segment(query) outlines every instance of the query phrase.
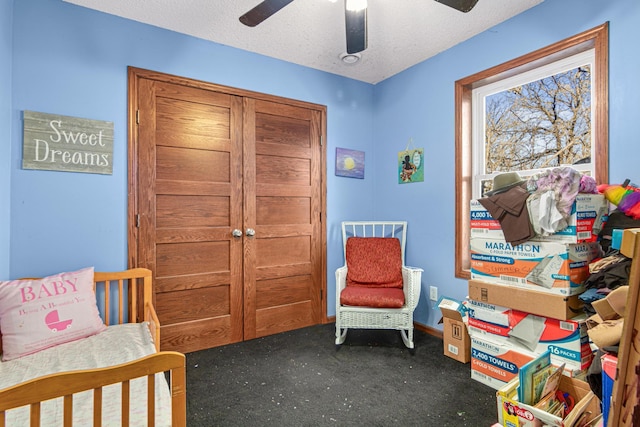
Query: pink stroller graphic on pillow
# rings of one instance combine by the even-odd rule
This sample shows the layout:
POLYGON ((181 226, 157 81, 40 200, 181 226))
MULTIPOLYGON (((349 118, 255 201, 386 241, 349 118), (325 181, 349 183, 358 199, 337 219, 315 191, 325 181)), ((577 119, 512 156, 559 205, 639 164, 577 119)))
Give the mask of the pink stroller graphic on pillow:
POLYGON ((60 321, 59 317, 58 310, 53 310, 45 316, 45 322, 47 325, 53 332, 57 332, 66 329, 70 328, 71 324, 73 320, 69 319, 60 321))

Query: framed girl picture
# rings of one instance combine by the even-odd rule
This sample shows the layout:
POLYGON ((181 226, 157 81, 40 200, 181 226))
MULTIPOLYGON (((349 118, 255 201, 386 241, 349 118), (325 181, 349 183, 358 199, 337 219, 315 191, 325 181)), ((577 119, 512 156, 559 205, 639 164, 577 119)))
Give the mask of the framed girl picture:
POLYGON ((405 183, 424 182, 424 148, 408 148, 398 153, 398 183, 405 183))
POLYGON ((336 148, 336 156, 335 175, 352 178, 364 179, 364 165, 365 153, 362 151, 353 150, 341 148, 336 148))

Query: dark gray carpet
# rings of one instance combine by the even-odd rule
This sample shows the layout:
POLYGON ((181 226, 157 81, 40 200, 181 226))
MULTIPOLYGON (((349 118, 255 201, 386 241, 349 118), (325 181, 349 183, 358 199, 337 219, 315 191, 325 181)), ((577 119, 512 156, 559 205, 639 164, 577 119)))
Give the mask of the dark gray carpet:
POLYGON ((488 427, 497 421, 495 390, 470 379, 470 364, 462 364, 443 355, 442 340, 416 330, 415 342, 416 348, 413 356, 402 344, 399 332, 356 330, 349 331, 346 342, 337 351, 334 342, 334 324, 315 326, 240 343, 187 354, 187 423, 188 427, 205 426, 342 426, 461 426, 488 427))

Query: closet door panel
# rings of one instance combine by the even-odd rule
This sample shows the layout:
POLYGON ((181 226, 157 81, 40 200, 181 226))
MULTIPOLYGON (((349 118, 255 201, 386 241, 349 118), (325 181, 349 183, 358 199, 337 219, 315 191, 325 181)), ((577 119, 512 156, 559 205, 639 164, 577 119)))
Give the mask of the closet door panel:
POLYGON ((257 201, 256 223, 261 225, 268 224, 309 224, 311 219, 311 200, 307 197, 259 197, 257 201))
POLYGON ((201 227, 212 227, 225 225, 228 220, 229 214, 229 202, 228 197, 210 196, 201 195, 197 196, 193 195, 159 195, 156 200, 157 214, 157 222, 156 226, 159 228, 176 228, 182 226, 187 226, 188 228, 201 227))
POLYGON ((217 287, 192 289, 190 293, 194 298, 188 300, 184 300, 182 291, 165 292, 158 294, 157 301, 158 308, 157 313, 161 324, 173 324, 183 322, 196 321, 208 317, 225 317, 230 311, 229 302, 228 287, 224 286, 217 287))
POLYGON ((246 238, 244 300, 245 314, 244 335, 248 339, 311 325, 320 322, 321 259, 320 212, 321 184, 318 180, 320 159, 319 114, 306 108, 259 100, 245 100, 245 117, 244 148, 245 228, 255 229, 255 236, 246 238))
POLYGON ((256 305, 258 310, 274 306, 280 306, 288 304, 292 304, 301 301, 307 301, 311 300, 310 290, 312 285, 310 275, 299 275, 281 278, 271 279, 264 279, 259 281, 256 305))
POLYGON ((229 336, 232 335, 234 327, 230 316, 221 316, 223 317, 206 318, 199 321, 190 323, 190 327, 186 329, 178 324, 169 324, 162 327, 162 342, 167 342, 171 343, 172 347, 182 349, 181 352, 190 352, 213 347, 220 346, 220 343, 227 341, 229 336), (197 347, 193 345, 196 341, 198 343, 197 347))
POLYGON ((140 83, 140 102, 138 130, 138 161, 141 166, 138 181, 138 203, 140 215, 139 246, 139 265, 152 269, 155 276, 156 308, 161 324, 161 349, 189 352, 242 340, 242 240, 231 236, 234 228, 242 229, 242 177, 238 165, 242 163, 241 117, 242 101, 238 97, 172 83, 143 79, 140 83))

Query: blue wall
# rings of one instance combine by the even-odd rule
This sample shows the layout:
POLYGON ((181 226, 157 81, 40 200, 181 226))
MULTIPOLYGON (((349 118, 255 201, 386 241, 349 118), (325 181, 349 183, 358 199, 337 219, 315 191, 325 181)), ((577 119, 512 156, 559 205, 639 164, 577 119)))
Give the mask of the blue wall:
POLYGON ((0 52, 0 82, 11 81, 12 97, 0 100, 0 131, 9 144, 0 148, 0 158, 10 158, 9 174, 0 171, 0 223, 5 224, 4 202, 10 197, 10 230, 0 228, 0 278, 41 275, 93 265, 99 270, 125 269, 127 257, 126 221, 127 199, 127 69, 129 65, 206 81, 326 105, 328 110, 327 161, 328 315, 335 315, 335 270, 343 261, 338 222, 347 219, 408 219, 409 225, 407 264, 424 268, 422 299, 416 313, 416 321, 435 328, 440 314, 427 299, 429 285, 438 285, 440 293, 463 299, 467 283, 454 278, 454 81, 606 22, 610 21, 611 183, 632 177, 637 161, 626 153, 635 150, 635 125, 639 117, 637 74, 640 57, 632 54, 640 37, 640 3, 636 0, 548 0, 523 14, 375 86, 190 37, 53 0, 20 0, 0 8, 3 43, 0 52), (22 113, 28 110, 114 121, 114 175, 101 175, 21 170, 22 113), (415 146, 425 148, 425 183, 397 184, 397 153, 403 150, 411 136, 415 146), (366 151, 366 168, 364 181, 334 176, 336 146, 366 151), (10 119, 1 113, 10 107, 10 119), (11 256, 1 251, 8 246, 11 256))
POLYGON ((420 323, 432 326, 439 320, 440 312, 428 298, 429 285, 437 285, 441 293, 460 299, 466 297, 466 281, 454 278, 455 244, 455 202, 454 83, 458 80, 610 21, 610 183, 621 183, 626 177, 639 180, 637 157, 628 154, 637 151, 638 139, 637 124, 640 117, 640 91, 637 77, 640 61, 636 45, 640 37, 640 1, 636 0, 545 0, 543 3, 475 37, 376 85, 374 97, 375 179, 376 196, 374 210, 377 217, 403 217, 409 221, 410 238, 407 250, 407 264, 424 267, 422 296, 416 317, 420 323), (395 160, 398 151, 403 150, 409 137, 414 137, 414 145, 425 148, 425 183, 398 185, 395 176, 395 160))
MULTIPOLYGON (((335 146, 343 146, 368 152, 372 152, 372 85, 303 67, 68 4, 58 0, 22 0, 14 4, 13 98, 11 175, 13 182, 11 197, 12 224, 10 276, 41 275, 93 265, 99 270, 116 270, 126 267, 127 259, 127 66, 133 66, 245 89, 322 104, 328 106, 328 165, 335 163, 335 146), (114 175, 98 175, 21 169, 21 143, 22 113, 29 110, 110 121, 114 121, 114 175)), ((372 179, 356 180, 336 178, 331 172, 328 177, 328 204, 330 230, 334 229, 335 218, 367 217, 372 210, 372 179)), ((342 262, 332 255, 332 270, 342 262)))
POLYGON ((12 17, 13 0, 0 0, 0 138, 6 142, 0 144, 0 278, 9 277, 10 229, 10 200, 11 168, 10 158, 12 145, 11 140, 11 78, 12 56, 12 17))

